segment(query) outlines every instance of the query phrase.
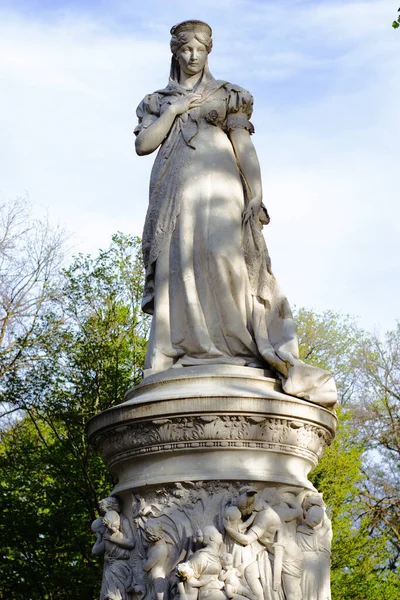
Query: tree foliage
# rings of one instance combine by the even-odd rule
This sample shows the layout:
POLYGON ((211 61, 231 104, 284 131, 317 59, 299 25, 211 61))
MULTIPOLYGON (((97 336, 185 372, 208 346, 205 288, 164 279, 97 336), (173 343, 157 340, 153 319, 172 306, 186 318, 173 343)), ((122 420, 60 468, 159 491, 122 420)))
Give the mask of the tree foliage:
MULTIPOLYGON (((17 199, 0 205, 0 393, 7 388, 7 383, 10 377, 21 368, 29 368, 41 359, 41 342, 52 337, 53 332, 50 323, 45 331, 41 325, 41 320, 58 294, 58 276, 63 258, 63 248, 66 238, 65 233, 58 228, 54 228, 45 220, 33 219, 31 207, 26 199, 17 199)), ((2 413, 7 412, 8 408, 7 404, 3 405, 2 413)))
POLYGON ((84 427, 91 416, 123 400, 125 391, 140 380, 146 344, 148 321, 140 312, 140 302, 143 283, 143 271, 138 239, 116 234, 108 251, 100 251, 98 258, 79 255, 63 273, 57 290, 37 322, 36 353, 40 360, 18 363, 4 383, 8 406, 17 407, 23 417, 1 431, 0 446, 0 461, 2 493, 0 501, 0 530, 7 542, 6 552, 0 557, 0 589, 4 596, 18 599, 55 598, 70 598, 71 586, 76 598, 94 598, 101 581, 100 565, 89 556, 92 543, 90 523, 97 515, 98 501, 112 489, 113 483, 102 462, 89 446, 84 427))
POLYGON ((357 427, 362 432, 366 449, 363 465, 365 475, 361 491, 366 515, 370 519, 374 534, 386 538, 391 551, 390 567, 394 571, 398 569, 400 556, 400 326, 398 322, 396 329, 389 331, 382 340, 376 335, 371 336, 370 346, 363 356, 363 366, 365 373, 365 394, 361 402, 356 407, 354 420, 357 427))
POLYGON ((318 314, 303 308, 296 312, 301 356, 308 361, 332 372, 337 382, 341 406, 338 411, 338 427, 336 439, 327 449, 310 479, 323 494, 331 515, 334 534, 332 550, 332 592, 334 600, 353 598, 360 600, 397 599, 400 595, 398 549, 400 486, 398 466, 400 457, 398 444, 400 396, 400 326, 393 332, 388 333, 384 342, 360 329, 353 318, 330 311, 318 314))
POLYGON ((300 358, 305 361, 327 370, 333 374, 338 390, 339 401, 342 406, 346 406, 352 401, 356 401, 362 394, 362 368, 360 364, 360 357, 368 343, 369 335, 359 328, 354 318, 349 315, 344 315, 330 311, 326 311, 320 314, 305 308, 301 308, 294 312, 298 330, 300 358))
MULTIPOLYGON (((395 30, 396 29, 400 27, 400 14, 397 19, 392 22, 392 26, 395 30)), ((398 13, 400 13, 400 7, 398 10, 398 13)))

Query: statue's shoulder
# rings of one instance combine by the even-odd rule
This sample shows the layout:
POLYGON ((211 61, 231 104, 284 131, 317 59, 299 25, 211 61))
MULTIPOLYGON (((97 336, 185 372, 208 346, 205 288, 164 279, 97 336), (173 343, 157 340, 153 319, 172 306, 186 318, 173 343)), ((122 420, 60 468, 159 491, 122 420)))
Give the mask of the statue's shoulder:
POLYGON ((247 91, 246 89, 239 85, 228 82, 225 82, 225 86, 227 90, 232 91, 239 92, 243 91, 247 91))
POLYGON ((152 115, 159 115, 160 109, 160 96, 159 92, 155 92, 146 95, 139 104, 137 108, 136 113, 139 119, 144 117, 144 116, 149 114, 152 115))
POLYGON ((250 92, 241 86, 227 82, 226 82, 224 86, 226 90, 228 93, 232 93, 244 95, 250 97, 248 98, 253 98, 250 92))
POLYGON ((225 89, 229 97, 229 106, 232 112, 236 112, 238 110, 242 112, 248 113, 250 117, 252 112, 253 102, 254 102, 252 94, 244 88, 238 85, 230 83, 226 83, 225 89))
POLYGON ((233 124, 233 120, 230 124, 232 129, 239 127, 248 129, 250 133, 254 133, 254 128, 248 121, 251 117, 253 109, 253 97, 249 91, 238 85, 227 82, 224 87, 228 97, 228 115, 243 114, 247 117, 247 121, 238 121, 233 124))

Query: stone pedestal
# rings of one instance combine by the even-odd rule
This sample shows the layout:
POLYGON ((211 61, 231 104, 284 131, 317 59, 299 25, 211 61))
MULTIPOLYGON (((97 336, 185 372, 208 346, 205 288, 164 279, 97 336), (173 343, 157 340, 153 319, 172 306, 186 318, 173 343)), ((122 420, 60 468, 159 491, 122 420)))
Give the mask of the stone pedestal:
MULTIPOLYGON (((126 402, 107 410, 93 418, 88 425, 89 438, 118 482, 112 494, 120 498, 120 512, 126 523, 120 534, 135 540, 127 565, 131 571, 131 582, 125 584, 124 598, 144 597, 157 600, 190 595, 189 578, 175 569, 179 563, 190 563, 193 568, 198 558, 204 558, 210 545, 203 535, 221 535, 220 551, 228 550, 244 584, 241 595, 252 600, 262 600, 251 587, 265 580, 266 573, 250 574, 248 563, 256 561, 261 549, 270 559, 284 536, 282 591, 271 591, 271 599, 308 600, 300 590, 301 575, 295 575, 295 592, 285 589, 285 555, 304 561, 290 546, 296 543, 296 527, 306 525, 306 511, 315 504, 324 510, 322 501, 307 478, 325 446, 333 439, 336 423, 334 414, 321 406, 284 394, 278 381, 262 369, 217 365, 210 366, 178 368, 146 378, 139 386, 127 392, 126 402), (234 539, 228 516, 230 508, 239 520, 235 526, 248 536, 251 529, 251 519, 265 529, 256 541, 248 544, 234 539), (267 523, 271 509, 281 524, 276 529, 267 523), (255 554, 252 559, 242 557, 246 552, 255 554)), ((217 600, 229 597, 220 578, 214 578, 215 590, 202 596, 217 600)), ((315 532, 325 526, 329 538, 331 528, 326 515, 322 515, 315 532)), ((107 597, 107 590, 103 581, 102 599, 107 597)), ((315 533, 311 527, 308 535, 311 540, 315 533)), ((120 591, 118 582, 114 583, 115 590, 120 591)))

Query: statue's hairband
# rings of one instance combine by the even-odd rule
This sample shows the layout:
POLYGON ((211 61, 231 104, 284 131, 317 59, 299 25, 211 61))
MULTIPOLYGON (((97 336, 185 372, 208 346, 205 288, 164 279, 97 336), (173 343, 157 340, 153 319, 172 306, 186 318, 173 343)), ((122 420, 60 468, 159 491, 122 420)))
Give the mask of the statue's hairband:
POLYGON ((212 34, 212 30, 210 26, 206 23, 198 20, 190 20, 179 23, 173 26, 170 31, 171 35, 176 36, 183 32, 189 31, 194 32, 203 32, 210 36, 211 38, 212 34))

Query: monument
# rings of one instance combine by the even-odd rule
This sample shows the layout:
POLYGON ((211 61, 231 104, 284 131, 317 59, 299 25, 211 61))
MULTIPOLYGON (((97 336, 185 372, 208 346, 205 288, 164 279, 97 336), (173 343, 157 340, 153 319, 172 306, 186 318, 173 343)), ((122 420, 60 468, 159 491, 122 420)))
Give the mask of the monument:
POLYGON ((331 527, 322 497, 306 478, 326 445, 334 438, 336 390, 331 374, 300 361, 295 327, 289 304, 274 276, 262 229, 270 220, 263 202, 259 162, 251 138, 255 128, 250 121, 253 101, 249 92, 226 81, 213 79, 207 63, 212 47, 212 30, 206 23, 190 19, 171 28, 172 63, 168 86, 146 96, 137 108, 136 149, 139 156, 159 150, 151 173, 149 206, 143 233, 143 252, 146 271, 143 310, 153 315, 143 382, 127 392, 125 402, 96 415, 88 424, 88 436, 119 483, 99 507, 101 515, 91 526, 96 539, 92 552, 105 556, 101 600, 245 600, 330 600, 329 576, 331 527))

